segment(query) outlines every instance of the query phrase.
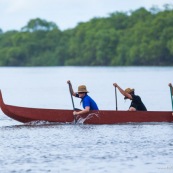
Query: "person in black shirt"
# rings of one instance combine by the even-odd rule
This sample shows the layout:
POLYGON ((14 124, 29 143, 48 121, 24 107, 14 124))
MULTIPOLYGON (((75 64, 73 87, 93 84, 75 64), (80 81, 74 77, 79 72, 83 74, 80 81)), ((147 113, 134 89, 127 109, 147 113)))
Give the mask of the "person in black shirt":
POLYGON ((129 111, 147 111, 147 110, 140 97, 136 95, 135 96, 134 89, 128 88, 124 90, 123 89, 119 87, 117 83, 112 84, 116 87, 117 87, 121 94, 125 96, 124 99, 128 99, 132 100, 131 103, 130 108, 129 106, 129 111))

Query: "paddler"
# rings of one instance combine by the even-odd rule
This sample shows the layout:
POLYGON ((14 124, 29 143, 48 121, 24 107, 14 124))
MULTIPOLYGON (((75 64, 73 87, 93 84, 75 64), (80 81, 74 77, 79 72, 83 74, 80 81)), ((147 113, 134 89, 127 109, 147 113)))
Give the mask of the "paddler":
POLYGON ((98 107, 96 103, 87 93, 88 93, 87 89, 85 85, 82 85, 78 86, 78 92, 74 92, 70 80, 68 80, 67 83, 68 83, 70 87, 70 91, 72 95, 76 97, 81 98, 81 102, 83 106, 84 110, 76 111, 73 112, 73 115, 79 115, 87 113, 91 110, 98 110, 98 107))
POLYGON ((130 107, 129 107, 128 111, 147 111, 146 107, 145 106, 140 97, 141 96, 135 95, 134 89, 128 88, 124 90, 116 83, 113 83, 114 86, 117 87, 121 94, 125 96, 124 99, 130 99, 131 101, 130 107))

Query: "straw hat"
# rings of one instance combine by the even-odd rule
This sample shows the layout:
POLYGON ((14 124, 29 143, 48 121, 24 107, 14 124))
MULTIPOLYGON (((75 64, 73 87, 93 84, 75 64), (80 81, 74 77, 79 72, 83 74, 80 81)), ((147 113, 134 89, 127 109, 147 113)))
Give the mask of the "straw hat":
POLYGON ((78 88, 78 93, 88 93, 87 89, 85 85, 80 85, 78 88))
MULTIPOLYGON (((126 88, 125 91, 126 93, 130 94, 135 91, 133 90, 135 89, 127 88, 126 88)), ((124 97, 124 99, 127 99, 127 97, 124 97)))

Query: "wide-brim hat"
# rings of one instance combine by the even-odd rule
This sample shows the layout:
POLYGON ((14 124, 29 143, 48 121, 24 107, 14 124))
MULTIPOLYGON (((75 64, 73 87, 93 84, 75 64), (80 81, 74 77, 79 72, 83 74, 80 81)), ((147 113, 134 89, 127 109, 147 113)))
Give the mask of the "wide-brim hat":
POLYGON ((85 85, 80 85, 78 88, 78 93, 88 93, 87 89, 85 85))
MULTIPOLYGON (((134 93, 134 91, 133 87, 132 89, 130 88, 126 88, 125 91, 126 93, 131 94, 133 91, 134 93)), ((129 98, 125 96, 124 99, 125 99, 129 98)))

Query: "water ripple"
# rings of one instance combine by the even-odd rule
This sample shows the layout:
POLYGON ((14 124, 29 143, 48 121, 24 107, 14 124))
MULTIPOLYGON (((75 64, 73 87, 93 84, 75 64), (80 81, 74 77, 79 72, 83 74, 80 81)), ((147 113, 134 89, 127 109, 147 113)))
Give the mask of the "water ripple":
POLYGON ((166 170, 159 168, 172 167, 173 143, 173 125, 168 123, 152 124, 148 125, 144 124, 103 125, 99 126, 98 125, 66 124, 60 124, 44 122, 36 122, 29 124, 13 125, 0 127, 1 146, 0 161, 0 172, 8 173, 39 172, 47 173, 50 172, 78 172, 82 170, 82 172, 114 172, 114 170, 121 173, 127 172, 145 172, 145 170, 150 170, 147 172, 163 172, 166 170))

